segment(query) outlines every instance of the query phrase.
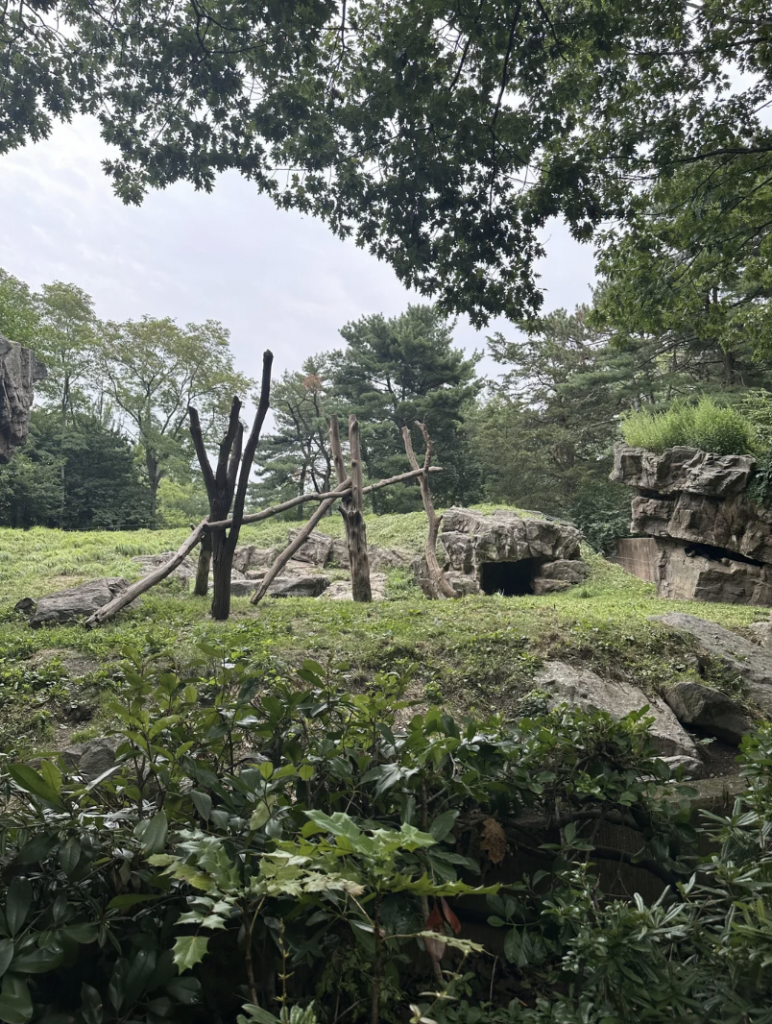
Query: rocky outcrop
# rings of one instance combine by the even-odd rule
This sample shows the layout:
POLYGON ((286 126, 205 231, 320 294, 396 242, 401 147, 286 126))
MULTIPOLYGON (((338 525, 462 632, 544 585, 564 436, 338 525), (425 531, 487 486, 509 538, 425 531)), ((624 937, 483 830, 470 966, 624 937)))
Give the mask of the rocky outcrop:
MULTIPOLYGON (((321 600, 353 600, 351 581, 341 580, 333 583, 319 596, 321 600)), ((370 579, 371 585, 372 601, 386 600, 386 576, 382 573, 371 573, 370 579)))
POLYGON ((589 711, 604 711, 617 720, 646 706, 653 721, 650 730, 652 740, 658 752, 665 757, 688 757, 698 764, 700 760, 697 746, 681 725, 670 707, 658 697, 649 697, 633 684, 603 679, 594 672, 557 661, 549 661, 535 674, 534 681, 535 686, 551 695, 551 706, 555 707, 563 703, 589 711))
MULTIPOLYGON (((134 556, 131 560, 141 566, 142 576, 146 575, 168 562, 174 555, 173 550, 155 555, 134 556)), ((196 577, 197 567, 196 561, 187 556, 176 569, 166 578, 184 582, 188 582, 196 577)))
MULTIPOLYGON (((544 519, 525 519, 510 510, 497 510, 489 515, 465 508, 452 507, 443 516, 439 539, 438 558, 451 585, 459 595, 486 593, 508 596, 553 593, 567 589, 586 578, 587 566, 580 558, 580 534, 573 526, 544 519)), ((433 593, 424 558, 413 561, 414 577, 429 596, 433 593)))
POLYGON ((104 578, 85 583, 77 587, 69 588, 41 598, 36 601, 25 599, 16 607, 20 610, 30 612, 30 625, 37 627, 47 623, 60 624, 72 622, 82 617, 92 614, 129 586, 124 578, 104 578))
POLYGON ((15 448, 24 444, 28 436, 29 414, 33 399, 35 382, 45 378, 46 370, 30 350, 12 342, 0 334, 0 465, 8 462, 15 448))
POLYGON ((617 446, 612 479, 639 490, 632 502, 631 532, 655 539, 656 551, 651 568, 660 596, 676 599, 692 599, 772 606, 772 510, 757 506, 747 493, 757 465, 750 456, 720 456, 684 447, 675 447, 658 455, 643 449, 617 446))
POLYGON ((744 735, 753 729, 753 720, 740 704, 721 692, 697 682, 683 681, 669 688, 665 695, 665 700, 679 721, 707 735, 718 738, 738 746, 744 735))

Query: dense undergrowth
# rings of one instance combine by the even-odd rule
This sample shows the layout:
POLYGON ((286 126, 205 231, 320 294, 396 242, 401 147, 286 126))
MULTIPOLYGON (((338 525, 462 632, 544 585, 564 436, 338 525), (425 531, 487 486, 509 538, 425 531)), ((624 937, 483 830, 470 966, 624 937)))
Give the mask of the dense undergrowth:
POLYGON ((507 724, 501 717, 462 720, 433 707, 418 714, 406 699, 408 676, 383 672, 360 692, 351 692, 347 666, 328 671, 312 660, 288 678, 207 645, 183 676, 168 670, 168 651, 153 659, 129 650, 112 708, 119 745, 117 766, 86 786, 60 761, 0 763, 3 901, 0 916, 0 1018, 10 1024, 162 1024, 167 1021, 269 1024, 277 1018, 299 1024, 350 1022, 597 1024, 688 1021, 762 1024, 772 1018, 772 914, 768 838, 772 825, 772 731, 745 740, 744 771, 751 787, 726 818, 711 816, 703 825, 701 854, 688 804, 689 792, 653 754, 641 712, 615 724, 606 715, 564 710, 507 724), (636 863, 664 892, 655 903, 604 898, 596 865, 636 863), (636 839, 628 854, 602 847, 599 828, 622 824, 636 839))

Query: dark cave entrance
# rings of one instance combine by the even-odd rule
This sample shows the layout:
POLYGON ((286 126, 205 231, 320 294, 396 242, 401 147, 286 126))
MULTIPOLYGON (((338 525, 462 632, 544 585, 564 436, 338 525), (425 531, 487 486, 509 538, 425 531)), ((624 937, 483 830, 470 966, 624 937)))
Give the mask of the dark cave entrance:
POLYGON ((500 593, 504 596, 521 596, 533 593, 533 579, 542 560, 534 558, 510 562, 485 562, 481 564, 480 586, 484 594, 489 595, 500 593))

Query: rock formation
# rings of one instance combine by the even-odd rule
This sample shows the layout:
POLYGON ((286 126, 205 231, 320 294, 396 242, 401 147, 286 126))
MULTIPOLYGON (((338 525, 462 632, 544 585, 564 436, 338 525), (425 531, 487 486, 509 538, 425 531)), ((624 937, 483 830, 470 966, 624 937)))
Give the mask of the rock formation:
POLYGON ((32 404, 34 383, 46 376, 46 369, 35 357, 32 352, 0 335, 0 465, 9 462, 14 449, 24 444, 28 436, 29 412, 32 404))
MULTIPOLYGON (((573 526, 541 519, 524 519, 509 510, 497 510, 490 515, 463 508, 452 507, 443 516, 438 556, 451 584, 459 594, 502 593, 506 596, 529 594, 544 594, 565 590, 586 578, 587 566, 580 558, 580 534, 573 526)), ((417 580, 425 590, 428 586, 423 558, 413 563, 417 580)))
POLYGON ((747 493, 757 465, 750 456, 720 456, 685 447, 675 447, 658 455, 643 449, 617 446, 611 478, 639 491, 632 501, 631 533, 655 539, 653 575, 661 597, 772 606, 772 510, 757 506, 747 493))

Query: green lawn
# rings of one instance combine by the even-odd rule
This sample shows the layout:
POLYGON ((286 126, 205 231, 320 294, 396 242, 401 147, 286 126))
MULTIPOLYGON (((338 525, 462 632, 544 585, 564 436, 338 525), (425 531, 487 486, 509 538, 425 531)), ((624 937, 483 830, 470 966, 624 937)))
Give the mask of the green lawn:
MULTIPOLYGON (((182 662, 195 654, 201 642, 288 671, 305 658, 349 663, 354 686, 382 670, 412 670, 411 694, 418 699, 446 703, 458 709, 513 713, 543 659, 558 658, 581 664, 614 678, 629 679, 652 692, 694 672, 691 641, 650 624, 648 616, 681 609, 738 630, 768 615, 766 609, 657 600, 653 588, 587 550, 590 574, 586 583, 565 594, 545 597, 479 597, 443 602, 427 602, 404 570, 389 573, 387 601, 368 605, 307 599, 267 600, 255 609, 246 599, 234 599, 231 621, 217 624, 208 618, 208 599, 193 597, 174 583, 161 585, 111 623, 91 632, 79 625, 32 630, 12 607, 22 596, 34 597, 99 576, 121 575, 134 580, 139 574, 131 556, 175 549, 187 535, 185 530, 77 534, 38 528, 27 531, 0 530, 0 746, 17 746, 49 737, 63 705, 86 694, 96 708, 96 723, 123 650, 128 645, 150 652, 164 651, 182 662), (50 648, 77 651, 93 658, 101 669, 89 683, 72 686, 54 662, 47 670, 29 668, 29 656, 50 648)), ((370 542, 420 552, 427 527, 423 512, 406 515, 367 518, 370 542)), ((274 521, 245 528, 242 541, 268 547, 283 542, 292 523, 274 521)), ((321 528, 341 537, 342 521, 331 517, 321 528)), ((716 685, 733 685, 716 671, 716 685)))

